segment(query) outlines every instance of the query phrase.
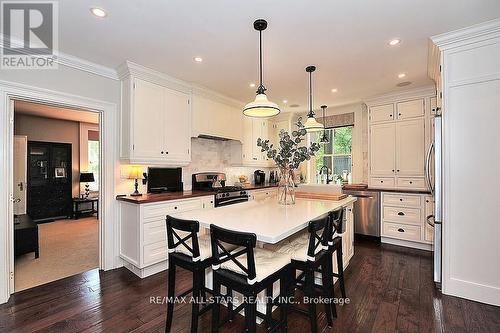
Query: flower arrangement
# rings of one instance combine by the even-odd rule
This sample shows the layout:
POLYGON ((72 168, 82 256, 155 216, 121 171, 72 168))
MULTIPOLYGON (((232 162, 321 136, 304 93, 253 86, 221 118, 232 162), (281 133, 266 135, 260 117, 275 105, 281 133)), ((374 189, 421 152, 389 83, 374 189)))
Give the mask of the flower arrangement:
POLYGON ((261 152, 266 152, 267 156, 275 161, 280 170, 280 178, 278 192, 279 202, 283 204, 295 204, 294 183, 294 171, 299 168, 300 164, 305 161, 311 159, 320 149, 320 145, 314 142, 308 147, 300 145, 305 139, 307 133, 302 122, 302 118, 299 118, 295 124, 297 126, 297 130, 292 131, 291 135, 282 129, 279 134, 279 141, 276 148, 266 140, 258 138, 257 142, 257 146, 261 147, 261 152))

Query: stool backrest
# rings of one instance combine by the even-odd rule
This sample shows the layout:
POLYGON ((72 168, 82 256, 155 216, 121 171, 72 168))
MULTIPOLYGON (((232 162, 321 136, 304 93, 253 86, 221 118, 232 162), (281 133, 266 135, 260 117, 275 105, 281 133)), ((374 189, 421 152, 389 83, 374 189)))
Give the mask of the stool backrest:
POLYGON ((199 221, 178 219, 171 216, 167 215, 166 219, 168 250, 169 253, 173 253, 178 246, 182 246, 186 248, 192 255, 193 261, 198 261, 200 258, 200 253, 197 234, 199 230, 199 221), (188 234, 184 236, 179 235, 178 231, 187 232, 188 234), (191 245, 187 242, 191 239, 191 245))
POLYGON ((231 261, 242 270, 247 278, 249 284, 255 283, 256 276, 254 252, 254 249, 256 245, 256 235, 252 233, 241 232, 225 229, 212 224, 211 223, 210 227, 213 262, 212 268, 215 270, 219 269, 221 264, 225 262, 231 261), (237 258, 246 255, 246 266, 237 258), (228 249, 228 245, 238 246, 238 248, 232 252, 228 249))
POLYGON ((335 232, 339 234, 343 233, 345 221, 344 220, 344 214, 345 210, 346 209, 343 208, 330 212, 332 228, 333 234, 332 232, 332 237, 335 232))
POLYGON ((310 221, 308 225, 309 241, 307 255, 308 260, 314 261, 318 249, 322 250, 327 248, 328 242, 330 221, 330 217, 329 213, 326 213, 317 218, 310 221))

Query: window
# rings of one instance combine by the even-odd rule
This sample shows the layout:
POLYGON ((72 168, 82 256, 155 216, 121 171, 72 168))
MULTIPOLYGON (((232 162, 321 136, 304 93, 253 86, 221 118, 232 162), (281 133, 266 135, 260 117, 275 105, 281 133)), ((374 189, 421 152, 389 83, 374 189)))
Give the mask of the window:
POLYGON ((99 169, 99 141, 88 140, 88 172, 93 172, 95 181, 91 183, 89 183, 91 191, 99 191, 99 174, 100 176, 99 169))
MULTIPOLYGON (((350 174, 352 171, 352 136, 353 126, 346 126, 342 127, 332 128, 325 130, 329 143, 322 146, 316 156, 316 175, 318 175, 322 167, 326 166, 329 168, 330 178, 336 179, 335 175, 341 176, 345 170, 350 174)), ((317 132, 315 140, 317 143, 324 132, 317 132)))

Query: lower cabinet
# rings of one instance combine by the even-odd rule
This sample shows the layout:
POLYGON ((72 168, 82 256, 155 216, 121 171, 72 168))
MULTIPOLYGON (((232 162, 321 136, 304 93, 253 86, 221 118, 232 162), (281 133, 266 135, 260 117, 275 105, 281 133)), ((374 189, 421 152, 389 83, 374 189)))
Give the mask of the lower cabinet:
POLYGON ((120 256, 125 262, 125 266, 141 278, 157 273, 167 268, 167 255, 166 224, 165 219, 168 214, 188 211, 198 209, 213 209, 214 201, 213 195, 204 197, 155 203, 137 204, 125 202, 120 202, 121 223, 120 230, 120 256))
POLYGON ((424 194, 414 194, 404 193, 382 192, 381 215, 381 230, 382 242, 411 247, 431 250, 433 229, 427 222, 427 216, 431 215, 434 209, 434 203, 431 196, 424 194))
POLYGON ((277 196, 277 188, 275 187, 268 187, 270 188, 260 189, 248 191, 249 195, 249 200, 261 200, 266 198, 275 197, 277 196))

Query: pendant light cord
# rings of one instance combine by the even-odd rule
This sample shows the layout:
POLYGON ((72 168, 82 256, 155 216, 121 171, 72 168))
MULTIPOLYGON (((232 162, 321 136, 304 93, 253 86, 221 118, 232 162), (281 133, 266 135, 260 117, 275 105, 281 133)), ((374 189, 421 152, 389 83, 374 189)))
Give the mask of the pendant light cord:
POLYGON ((262 31, 259 31, 259 59, 260 77, 260 86, 263 86, 263 78, 262 80, 263 72, 262 55, 262 31))
POLYGON ((310 77, 309 84, 310 99, 309 101, 310 107, 310 111, 308 116, 312 116, 311 115, 314 117, 313 107, 312 96, 312 72, 309 72, 310 77))

